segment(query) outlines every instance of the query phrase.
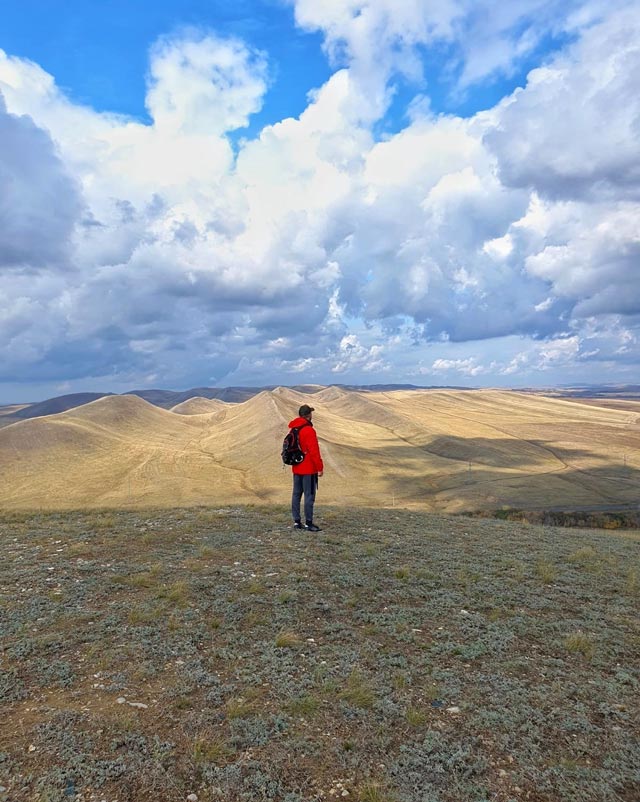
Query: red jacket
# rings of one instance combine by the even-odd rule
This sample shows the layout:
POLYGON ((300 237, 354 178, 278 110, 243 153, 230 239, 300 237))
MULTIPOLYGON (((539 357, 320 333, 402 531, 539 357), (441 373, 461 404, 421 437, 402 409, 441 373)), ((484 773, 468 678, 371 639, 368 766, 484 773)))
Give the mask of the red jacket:
POLYGON ((288 424, 290 428, 305 426, 299 430, 299 445, 305 456, 304 460, 300 463, 292 466, 292 472, 299 475, 306 475, 318 473, 323 471, 323 462, 320 453, 317 436, 312 424, 303 417, 297 417, 288 424))

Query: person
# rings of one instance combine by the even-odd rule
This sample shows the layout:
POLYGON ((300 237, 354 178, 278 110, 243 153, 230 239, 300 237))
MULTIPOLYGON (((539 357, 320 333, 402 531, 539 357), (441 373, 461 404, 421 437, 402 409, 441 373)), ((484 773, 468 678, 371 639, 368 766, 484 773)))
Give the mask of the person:
POLYGON ((323 461, 321 456, 317 436, 312 421, 313 408, 304 403, 299 409, 298 416, 289 423, 289 429, 297 427, 299 431, 298 438, 300 447, 305 456, 302 462, 292 466, 293 478, 292 507, 292 515, 295 529, 304 529, 311 532, 318 532, 322 529, 314 523, 313 516, 315 499, 318 482, 318 478, 323 476, 323 461), (303 527, 300 514, 301 500, 304 494, 304 507, 305 523, 303 527))

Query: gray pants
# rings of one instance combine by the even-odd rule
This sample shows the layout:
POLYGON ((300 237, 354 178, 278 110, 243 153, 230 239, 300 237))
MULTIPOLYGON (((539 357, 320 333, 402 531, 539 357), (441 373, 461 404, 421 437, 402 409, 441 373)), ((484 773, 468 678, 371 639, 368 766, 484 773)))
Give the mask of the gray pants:
POLYGON ((304 493, 304 506, 305 522, 310 524, 313 520, 313 512, 318 480, 317 474, 301 475, 293 474, 292 515, 294 521, 300 520, 301 497, 304 493))

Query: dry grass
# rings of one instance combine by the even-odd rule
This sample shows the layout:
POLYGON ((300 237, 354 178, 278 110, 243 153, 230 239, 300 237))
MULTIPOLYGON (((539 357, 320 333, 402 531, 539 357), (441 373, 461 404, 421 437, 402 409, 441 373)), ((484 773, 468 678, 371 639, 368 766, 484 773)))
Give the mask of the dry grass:
POLYGON ((557 568, 548 560, 544 559, 538 561, 535 566, 535 575, 545 584, 550 584, 554 582, 557 577, 557 568))
POLYGON ((198 764, 208 763, 221 764, 228 762, 234 754, 233 750, 225 740, 217 736, 201 736, 197 738, 194 744, 194 761, 198 764))
POLYGON ((575 633, 567 637, 564 642, 565 646, 569 652, 580 654, 586 658, 589 659, 593 658, 596 648, 591 637, 583 633, 579 632, 580 633, 575 633))
POLYGON ((357 798, 359 802, 395 802, 395 798, 387 791, 379 785, 375 783, 368 782, 359 790, 357 798))
POLYGON ((371 684, 359 672, 354 670, 347 679, 346 686, 340 694, 340 698, 357 708, 368 709, 372 707, 375 701, 375 690, 371 684))
POLYGON ((286 705, 286 709, 289 714, 295 716, 310 716, 317 712, 320 708, 321 702, 318 698, 309 694, 303 696, 297 697, 293 699, 286 705))
MULTIPOLYGON (((595 497, 603 508, 636 505, 640 462, 640 436, 635 408, 608 408, 507 391, 401 391, 386 393, 359 393, 331 388, 318 391, 312 398, 316 411, 316 425, 328 465, 320 487, 320 498, 327 504, 435 509, 453 512, 518 508, 533 510, 594 506, 595 497)), ((159 409, 134 396, 110 396, 58 415, 24 421, 0 429, 0 503, 5 509, 144 508, 161 506, 251 503, 286 503, 291 481, 278 460, 282 435, 300 403, 310 397, 282 388, 234 405, 195 399, 173 412, 159 409)), ((113 529, 113 514, 97 511, 94 529, 113 529)), ((201 523, 218 528, 225 515, 203 511, 201 523)), ((151 527, 137 535, 152 546, 160 534, 151 527)), ((613 518, 604 525, 618 526, 613 518)))
POLYGON ((252 702, 244 698, 241 697, 229 700, 226 706, 226 715, 229 720, 241 719, 251 714, 254 709, 252 702))
POLYGON ((275 642, 276 648, 291 648, 300 645, 301 639, 295 632, 288 630, 283 630, 276 637, 275 642))
POLYGON ((426 710, 413 707, 410 707, 406 712, 406 721, 413 727, 421 727, 425 725, 428 720, 428 715, 426 710))
POLYGON ((640 571, 635 568, 629 568, 627 572, 624 588, 625 592, 629 595, 638 596, 640 595, 640 571))

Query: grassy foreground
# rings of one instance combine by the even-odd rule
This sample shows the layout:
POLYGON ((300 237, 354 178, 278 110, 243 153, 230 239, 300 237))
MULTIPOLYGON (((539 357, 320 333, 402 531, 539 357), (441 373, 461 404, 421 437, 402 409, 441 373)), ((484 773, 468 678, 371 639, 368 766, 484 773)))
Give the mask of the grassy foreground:
POLYGON ((581 531, 386 510, 359 510, 355 520, 343 510, 320 508, 321 534, 293 533, 283 509, 235 508, 167 511, 0 515, 0 618, 1 656, 0 800, 52 802, 176 801, 195 793, 200 802, 350 800, 361 802, 521 802, 635 802, 640 796, 640 620, 639 533, 581 531))

